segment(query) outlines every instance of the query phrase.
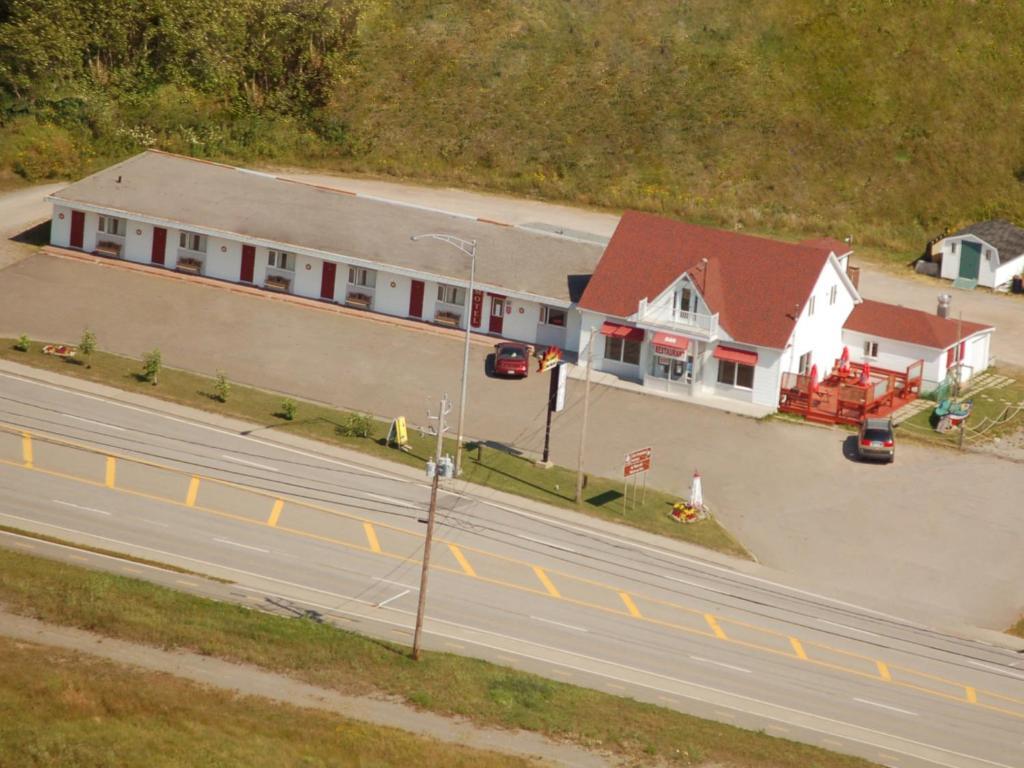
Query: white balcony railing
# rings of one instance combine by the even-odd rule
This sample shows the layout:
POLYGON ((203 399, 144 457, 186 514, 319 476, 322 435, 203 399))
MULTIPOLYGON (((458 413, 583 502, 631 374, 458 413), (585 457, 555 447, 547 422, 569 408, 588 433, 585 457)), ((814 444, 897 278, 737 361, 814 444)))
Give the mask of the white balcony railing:
POLYGON ((647 326, 669 330, 710 341, 716 339, 718 335, 718 323, 719 315, 677 310, 669 308, 652 309, 644 299, 640 304, 637 317, 639 322, 647 326))

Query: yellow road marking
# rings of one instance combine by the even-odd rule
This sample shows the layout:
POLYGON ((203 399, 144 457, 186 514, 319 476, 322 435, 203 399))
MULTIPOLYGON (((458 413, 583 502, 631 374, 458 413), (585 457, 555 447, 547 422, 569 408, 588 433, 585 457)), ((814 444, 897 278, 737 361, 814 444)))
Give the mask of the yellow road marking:
POLYGON ((116 459, 110 455, 106 457, 105 477, 105 481, 104 483, 107 488, 115 488, 116 482, 116 459))
POLYGON ((374 528, 372 524, 368 522, 364 522, 363 525, 366 537, 371 551, 375 553, 381 553, 381 548, 374 528))
POLYGON ((797 658, 803 660, 807 660, 807 656, 802 644, 796 637, 789 636, 789 639, 797 658))
POLYGON ((33 457, 32 438, 30 432, 22 432, 22 458, 24 466, 29 469, 33 468, 33 457))
POLYGON ((977 693, 975 688, 969 686, 965 686, 966 699, 968 703, 977 704, 977 693))
POLYGON ((540 566, 533 566, 533 570, 537 577, 550 595, 557 598, 561 597, 560 593, 551 581, 545 571, 540 566))
POLYGON ((629 594, 625 592, 619 592, 619 595, 625 605, 631 616, 638 618, 642 618, 642 615, 629 594))
POLYGON ((704 616, 707 623, 713 632, 716 638, 723 640, 729 639, 725 633, 719 625, 715 616, 709 613, 705 613, 704 616))
POLYGON ((271 512, 267 521, 267 525, 271 527, 276 527, 284 505, 284 501, 280 499, 276 499, 272 508, 271 512))
POLYGON ((187 507, 194 507, 195 505, 200 484, 200 478, 197 476, 192 476, 189 483, 189 486, 185 503, 187 507))
POLYGON ((891 682, 892 678, 888 665, 881 661, 876 661, 876 664, 880 678, 884 681, 891 682))
POLYGON ((476 578, 476 573, 471 565, 462 553, 459 547, 453 543, 449 543, 448 546, 451 552, 467 576, 476 578))

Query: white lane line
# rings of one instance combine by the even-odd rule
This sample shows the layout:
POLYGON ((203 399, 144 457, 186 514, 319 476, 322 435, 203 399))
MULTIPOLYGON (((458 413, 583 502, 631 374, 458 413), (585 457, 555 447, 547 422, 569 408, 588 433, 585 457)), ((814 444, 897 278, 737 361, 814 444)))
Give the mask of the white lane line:
POLYGON ((362 494, 369 499, 373 499, 397 506, 412 509, 419 509, 423 506, 406 500, 374 493, 367 491, 361 491, 362 494))
POLYGON ((148 519, 143 518, 139 518, 140 521, 149 524, 160 527, 169 528, 169 524, 148 519))
POLYGON ((838 628, 874 637, 881 637, 878 634, 857 628, 823 619, 818 619, 819 623, 827 624, 838 628))
POLYGON ((410 593, 412 591, 407 589, 385 600, 378 603, 376 607, 381 608, 394 601, 410 593))
POLYGON ((372 577, 373 580, 378 581, 409 589, 410 590, 418 591, 418 587, 413 585, 409 585, 382 577, 372 577))
POLYGON ((261 464, 228 454, 222 454, 222 458, 226 459, 226 460, 254 467, 260 469, 277 473, 279 470, 273 467, 261 464))
POLYGON ((912 716, 917 716, 917 713, 889 705, 859 698, 852 699, 857 702, 869 705, 904 714, 912 716))
POLYGON ((583 627, 563 623, 535 616, 529 616, 533 620, 547 623, 561 627, 581 632, 588 632, 589 630, 583 627))
POLYGON ((691 655, 690 658, 699 662, 715 665, 743 673, 751 673, 751 670, 719 661, 691 655))
POLYGON ((83 422, 99 426, 116 431, 125 431, 123 428, 110 424, 95 420, 66 413, 60 413, 61 416, 83 422))
MULTIPOLYGON (((436 624, 490 636, 502 641, 526 642, 540 651, 563 654, 580 660, 576 665, 562 662, 567 668, 663 693, 677 695, 691 700, 710 701, 691 692, 683 693, 647 682, 637 681, 637 675, 646 674, 668 684, 683 684, 708 694, 731 696, 736 701, 771 707, 779 713, 815 720, 817 723, 802 722, 802 728, 824 735, 834 735, 824 727, 846 727, 858 730, 858 735, 844 735, 848 740, 871 747, 882 747, 877 741, 879 737, 896 740, 902 743, 981 763, 998 768, 1014 768, 1009 765, 890 733, 698 683, 576 652, 558 648, 489 630, 444 619, 433 619, 436 624), (611 666, 622 670, 629 676, 613 674, 606 669, 611 666)), ((131 546, 198 564, 328 596, 335 604, 330 605, 304 600, 305 604, 337 616, 363 618, 362 614, 337 608, 338 599, 358 604, 373 605, 359 597, 326 590, 191 557, 48 523, 40 523, 44 526, 117 544, 131 546)), ((497 657, 514 663, 522 659, 550 664, 550 658, 519 650, 516 659, 502 654, 497 657)), ((480 640, 468 640, 477 646, 500 653, 510 649, 480 640)), ((429 633, 439 638, 468 641, 461 635, 453 635, 433 627, 429 633)), ((288 599, 292 597, 238 584, 237 589, 288 599)), ((0 511, 0 516, 32 524, 39 521, 0 511)), ((929 761, 944 768, 959 768, 963 762, 941 762, 929 757, 929 761)), ((779 714, 756 713, 760 718, 791 723, 779 714)), ((919 753, 887 745, 886 748, 911 757, 918 757, 919 753)), ((123 562, 121 558, 94 552, 94 558, 123 562)), ((43 541, 46 546, 75 551, 76 547, 43 541)), ((401 626, 384 618, 375 618, 376 623, 401 626)), ((27 538, 8 532, 0 532, 0 536, 27 538)), ((749 712, 734 704, 724 704, 740 712, 749 712)), ((411 622, 414 616, 413 612, 406 612, 411 622)), ((145 566, 158 570, 166 570, 153 566, 145 566)))
POLYGON ((111 512, 86 506, 84 506, 57 499, 50 500, 54 503, 80 510, 96 513, 107 516, 112 516, 111 512))
POLYGON ((571 548, 545 541, 521 534, 513 534, 518 538, 526 540, 538 544, 552 548, 575 554, 577 551, 571 548))
POLYGON ((1020 679, 1024 679, 1024 675, 1019 674, 997 666, 973 660, 967 660, 968 663, 977 667, 993 671, 999 674, 1008 676, 1020 679))
POLYGON ((269 553, 270 550, 236 542, 230 540, 219 538, 212 539, 217 542, 263 553, 269 553))

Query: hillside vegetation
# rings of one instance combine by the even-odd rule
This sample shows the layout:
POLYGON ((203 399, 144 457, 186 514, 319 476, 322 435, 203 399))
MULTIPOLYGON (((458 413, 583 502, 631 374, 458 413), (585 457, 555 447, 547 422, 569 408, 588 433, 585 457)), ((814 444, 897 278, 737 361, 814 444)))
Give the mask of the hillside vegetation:
POLYGON ((462 0, 351 0, 223 0, 213 12, 204 0, 140 0, 130 14, 115 0, 10 0, 14 15, 0 27, 0 88, 3 92, 0 162, 26 177, 76 173, 149 144, 200 155, 250 162, 312 165, 452 183, 600 205, 658 210, 696 221, 785 233, 854 234, 856 240, 911 253, 940 228, 995 215, 1024 219, 1024 100, 1024 4, 943 0, 637 0, 462 0), (66 38, 41 20, 63 13, 104 19, 113 11, 118 24, 86 24, 66 38))

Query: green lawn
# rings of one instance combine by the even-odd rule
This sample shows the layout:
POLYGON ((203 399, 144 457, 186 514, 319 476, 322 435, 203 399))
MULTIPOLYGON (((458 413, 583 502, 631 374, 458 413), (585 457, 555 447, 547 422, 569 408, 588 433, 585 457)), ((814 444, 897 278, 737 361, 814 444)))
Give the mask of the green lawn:
POLYGON ((394 767, 526 768, 532 761, 445 744, 394 729, 354 722, 325 712, 288 706, 199 685, 164 674, 138 671, 83 654, 21 643, 0 636, 0 710, 17 715, 0 718, 0 763, 7 768, 67 768, 71 766, 238 766, 276 768, 283 766, 394 767))
MULTIPOLYGON (((426 653, 418 664, 410 659, 407 648, 344 631, 309 619, 289 619, 189 595, 140 581, 0 549, 0 601, 9 611, 163 648, 181 648, 285 673, 311 683, 355 694, 383 692, 439 714, 464 716, 482 724, 532 730, 592 748, 609 750, 637 764, 704 765, 743 768, 858 768, 870 763, 766 735, 688 716, 664 708, 555 681, 477 660, 441 653, 426 653)), ((162 729, 154 738, 165 736, 169 729, 162 729)), ((169 717, 171 730, 178 717, 169 717)))
MULTIPOLYGON (((420 468, 434 450, 434 439, 410 430, 408 452, 384 445, 388 424, 373 421, 370 436, 353 435, 353 414, 315 403, 298 401, 294 420, 287 420, 281 416, 283 396, 235 384, 226 403, 214 398, 214 379, 175 369, 163 369, 157 386, 141 380, 141 361, 98 351, 93 355, 89 366, 40 353, 44 342, 33 342, 28 353, 15 350, 13 339, 0 339, 0 357, 22 363, 252 422, 254 432, 285 431, 420 468)), ((575 471, 562 467, 540 468, 530 459, 500 450, 471 443, 464 453, 463 480, 557 506, 568 508, 740 557, 750 557, 743 546, 712 518, 683 526, 668 515, 677 497, 649 488, 641 504, 624 508, 621 481, 592 476, 588 477, 582 506, 575 505, 575 471)), ((445 440, 445 451, 454 455, 454 440, 445 440)))

